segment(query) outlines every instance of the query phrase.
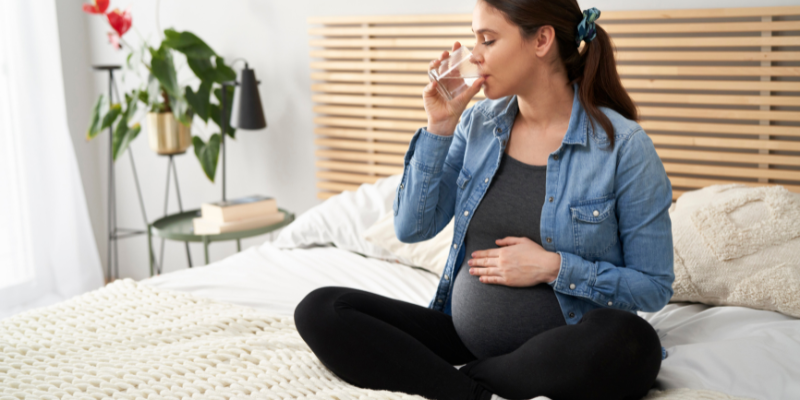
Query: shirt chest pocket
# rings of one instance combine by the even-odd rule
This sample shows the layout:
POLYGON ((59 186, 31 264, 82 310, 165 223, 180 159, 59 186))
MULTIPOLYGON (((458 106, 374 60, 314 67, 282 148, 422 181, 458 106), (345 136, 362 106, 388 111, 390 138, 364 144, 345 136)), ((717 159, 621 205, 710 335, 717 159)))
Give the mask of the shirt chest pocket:
POLYGON ((464 168, 462 168, 457 179, 456 183, 458 187, 459 190, 464 190, 469 181, 471 180, 472 176, 468 169, 464 168))
POLYGON ((615 212, 616 197, 612 194, 607 196, 574 202, 570 207, 576 252, 585 258, 594 258, 602 255, 619 242, 618 223, 615 212))

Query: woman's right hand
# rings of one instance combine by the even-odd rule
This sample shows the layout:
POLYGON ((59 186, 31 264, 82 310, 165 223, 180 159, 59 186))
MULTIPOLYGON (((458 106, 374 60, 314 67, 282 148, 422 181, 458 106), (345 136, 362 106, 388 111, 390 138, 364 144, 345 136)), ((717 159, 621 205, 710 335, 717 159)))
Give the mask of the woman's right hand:
MULTIPOLYGON (((461 115, 469 102, 480 90, 485 78, 481 77, 473 82, 472 86, 451 100, 448 101, 445 97, 441 95, 437 89, 438 82, 432 81, 425 87, 423 94, 424 106, 428 119, 428 123, 427 130, 432 133, 443 136, 449 136, 453 134, 458 123, 461 115)), ((438 60, 433 60, 429 65, 429 69, 439 68, 449 57, 449 53, 445 50, 438 60)), ((451 51, 454 51, 461 46, 459 42, 455 42, 451 51)), ((442 70, 446 69, 446 63, 442 70)))

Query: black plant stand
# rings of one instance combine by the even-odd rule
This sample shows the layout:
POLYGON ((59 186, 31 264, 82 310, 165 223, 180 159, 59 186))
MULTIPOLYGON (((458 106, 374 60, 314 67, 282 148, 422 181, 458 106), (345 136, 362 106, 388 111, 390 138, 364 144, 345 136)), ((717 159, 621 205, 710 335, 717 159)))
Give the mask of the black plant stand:
MULTIPOLYGON (((107 272, 105 276, 106 284, 114 280, 119 278, 119 272, 118 249, 117 243, 118 239, 132 237, 141 234, 146 234, 148 230, 141 230, 118 227, 117 222, 115 187, 116 183, 114 169, 114 165, 112 143, 113 134, 112 127, 109 127, 109 159, 108 192, 108 255, 107 272), (113 265, 112 262, 112 253, 113 255, 113 265)), ((118 65, 94 65, 92 68, 97 71, 108 71, 109 76, 108 87, 108 94, 109 104, 113 104, 113 92, 116 92, 118 102, 121 102, 121 97, 114 78, 114 71, 122 68, 118 65)), ((141 211, 145 228, 148 224, 133 156, 133 149, 129 148, 127 152, 128 153, 134 177, 141 211)), ((155 259, 152 250, 150 253, 151 261, 155 259)))

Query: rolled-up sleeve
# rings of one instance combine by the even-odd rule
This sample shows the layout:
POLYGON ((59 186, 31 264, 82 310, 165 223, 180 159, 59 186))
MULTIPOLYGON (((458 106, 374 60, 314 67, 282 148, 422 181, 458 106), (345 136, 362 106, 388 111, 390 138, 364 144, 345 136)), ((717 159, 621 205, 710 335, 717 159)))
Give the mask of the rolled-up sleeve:
POLYGON ((413 243, 430 239, 440 232, 450 221, 454 214, 457 191, 456 183, 463 161, 466 142, 465 134, 471 121, 472 107, 462 113, 461 120, 452 136, 440 136, 421 128, 414 134, 404 158, 404 172, 393 203, 395 233, 400 241, 407 243, 413 243))
POLYGON ((672 188, 663 165, 655 150, 653 143, 643 130, 638 129, 621 144, 617 169, 615 189, 617 202, 616 212, 619 228, 619 236, 623 251, 625 266, 619 266, 603 261, 592 262, 572 253, 560 251, 561 263, 558 277, 550 284, 555 291, 588 299, 604 306, 636 311, 655 312, 661 310, 669 301, 673 294, 672 285, 674 281, 672 228, 668 209, 672 203, 672 188))

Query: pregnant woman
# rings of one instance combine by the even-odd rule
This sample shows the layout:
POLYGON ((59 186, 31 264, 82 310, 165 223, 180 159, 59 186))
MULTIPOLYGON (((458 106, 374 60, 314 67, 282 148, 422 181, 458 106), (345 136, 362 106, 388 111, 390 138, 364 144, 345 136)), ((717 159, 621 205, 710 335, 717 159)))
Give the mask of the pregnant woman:
MULTIPOLYGON (((410 243, 431 239, 455 217, 455 228, 448 260, 433 298, 427 308, 348 287, 323 287, 308 294, 294 311, 298 331, 323 364, 343 380, 362 388, 397 391, 440 400, 530 399, 541 395, 554 399, 640 399, 653 387, 665 353, 655 329, 635 312, 657 312, 669 302, 674 279, 671 223, 668 212, 673 190, 652 142, 637 122, 637 109, 620 83, 609 35, 595 23, 601 12, 593 8, 582 13, 576 0, 477 0, 471 25, 478 41, 472 55, 482 74, 467 91, 448 101, 437 92, 435 82, 424 88, 423 97, 429 123, 414 134, 404 160, 404 172, 393 203, 397 238, 410 243), (486 99, 466 108, 482 86, 486 99)), ((445 52, 429 66, 437 69, 450 54, 445 52)))

